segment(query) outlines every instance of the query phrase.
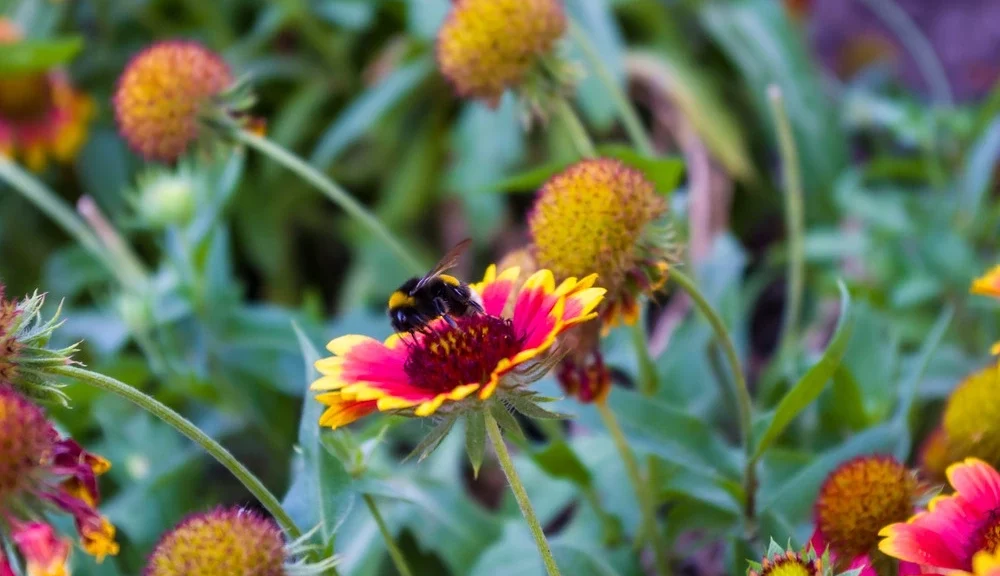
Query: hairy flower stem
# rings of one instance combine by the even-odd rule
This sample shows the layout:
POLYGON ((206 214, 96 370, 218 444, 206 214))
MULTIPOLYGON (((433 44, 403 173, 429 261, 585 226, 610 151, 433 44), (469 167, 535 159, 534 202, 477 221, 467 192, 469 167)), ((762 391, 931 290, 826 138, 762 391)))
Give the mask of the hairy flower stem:
POLYGON ((378 238, 399 257, 402 262, 415 274, 423 274, 427 270, 382 223, 366 208, 343 189, 311 165, 286 149, 267 139, 242 129, 233 130, 234 137, 240 142, 256 150, 282 165, 315 187, 378 238))
POLYGON ((404 556, 397 545, 394 537, 381 514, 373 497, 369 494, 364 494, 363 498, 370 512, 380 531, 393 564, 400 576, 413 576, 404 556))
POLYGON ((748 526, 753 523, 755 495, 757 485, 756 472, 756 461, 753 457, 753 451, 751 433, 752 409, 752 400, 735 347, 721 318, 698 288, 695 281, 676 268, 670 270, 670 279, 686 292, 711 326, 728 362, 733 382, 733 389, 731 395, 735 403, 739 421, 740 436, 746 456, 746 468, 744 476, 744 489, 746 501, 745 512, 748 526))
POLYGON ((485 414, 486 429, 496 454, 520 509, 528 525, 542 558, 548 576, 561 576, 555 561, 541 525, 536 515, 504 442, 502 434, 496 421, 488 411, 485 414))
POLYGON ((302 533, 274 495, 264 486, 262 482, 227 450, 186 418, 154 398, 129 385, 107 376, 74 366, 64 366, 51 368, 52 372, 115 394, 133 403, 174 428, 200 446, 225 467, 248 489, 281 526, 291 541, 300 538, 302 533))
POLYGON ((642 524, 640 532, 644 539, 648 539, 653 549, 657 574, 664 576, 671 574, 670 562, 668 556, 668 548, 659 529, 655 514, 656 509, 654 497, 650 490, 650 486, 642 474, 639 464, 632 451, 615 415, 605 402, 596 402, 595 405, 605 426, 609 432, 616 447, 625 465, 627 474, 639 501, 642 518, 642 524))
POLYGON ((584 125, 570 103, 565 97, 555 98, 552 104, 552 112, 562 125, 577 151, 582 158, 589 159, 596 158, 597 154, 596 149, 584 125))
POLYGON ((596 77, 605 87, 610 94, 626 132, 638 150, 646 156, 655 156, 655 150, 651 140, 639 116, 624 90, 600 56, 598 51, 584 30, 573 21, 569 27, 570 37, 576 42, 596 77))
POLYGON ((121 262, 77 213, 72 210, 60 197, 42 183, 9 159, 0 156, 0 181, 4 181, 58 224, 86 250, 91 253, 124 287, 133 287, 145 280, 140 272, 128 263, 121 262))

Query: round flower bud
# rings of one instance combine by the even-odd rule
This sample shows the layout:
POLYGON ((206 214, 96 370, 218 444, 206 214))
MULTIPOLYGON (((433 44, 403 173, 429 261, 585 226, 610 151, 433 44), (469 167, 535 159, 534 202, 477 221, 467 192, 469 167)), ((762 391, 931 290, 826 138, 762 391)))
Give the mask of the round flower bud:
POLYGON ((132 147, 148 159, 167 161, 176 160, 199 135, 200 127, 199 115, 206 103, 229 87, 234 82, 229 68, 220 56, 196 43, 184 41, 168 41, 155 44, 134 57, 120 77, 114 99, 115 114, 121 134, 132 147))
POLYGON ((238 508, 220 508, 213 511, 189 516, 163 537, 154 550, 145 571, 145 576, 283 576, 286 553, 281 531, 273 521, 251 511, 238 508))
POLYGON ((551 51, 554 44, 563 34, 567 26, 566 17, 559 0, 456 0, 449 15, 440 30, 436 45, 438 65, 443 75, 451 82, 459 96, 482 99, 495 107, 505 89, 518 86, 538 59, 551 51))
POLYGON ((948 457, 954 462, 970 457, 979 458, 995 466, 1000 465, 1000 395, 1000 374, 996 365, 991 365, 971 375, 955 388, 948 400, 942 418, 942 425, 948 444, 948 457))

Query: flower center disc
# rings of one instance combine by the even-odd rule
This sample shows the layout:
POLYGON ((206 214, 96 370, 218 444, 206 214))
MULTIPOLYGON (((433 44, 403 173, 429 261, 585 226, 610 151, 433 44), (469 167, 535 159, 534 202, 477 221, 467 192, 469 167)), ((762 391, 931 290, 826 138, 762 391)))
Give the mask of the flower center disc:
POLYGON ((24 122, 40 119, 52 107, 52 94, 51 83, 48 77, 42 74, 26 76, 0 77, 0 117, 11 120, 24 122))
POLYGON ((501 360, 515 355, 520 349, 520 343, 509 320, 484 314, 454 318, 456 327, 442 322, 414 343, 405 365, 405 370, 414 386, 436 393, 448 392, 460 385, 485 382, 501 360))
POLYGON ((992 554, 1000 550, 1000 510, 993 510, 989 516, 989 520, 982 530, 981 535, 981 544, 978 548, 992 554))

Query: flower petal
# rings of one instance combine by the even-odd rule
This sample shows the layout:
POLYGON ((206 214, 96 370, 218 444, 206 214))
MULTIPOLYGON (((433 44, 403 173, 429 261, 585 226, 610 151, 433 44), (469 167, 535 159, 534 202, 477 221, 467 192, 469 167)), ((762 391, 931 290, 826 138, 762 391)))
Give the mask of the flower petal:
POLYGON ((909 562, 943 568, 959 570, 965 568, 962 561, 942 535, 935 531, 923 527, 917 524, 911 518, 910 522, 892 524, 883 528, 880 534, 885 537, 879 544, 879 550, 892 557, 909 562))
POLYGON ((968 502, 974 509, 985 515, 990 514, 993 510, 1000 509, 1000 473, 984 462, 974 458, 968 458, 963 462, 950 465, 946 472, 949 482, 964 501, 968 502))
POLYGON ((376 401, 358 401, 345 399, 338 391, 316 395, 316 400, 330 407, 320 416, 319 425, 335 429, 353 422, 376 411, 376 401))
POLYGON ((519 268, 513 267, 505 270, 497 277, 493 274, 494 278, 488 281, 484 280, 482 284, 474 288, 480 296, 485 313, 494 316, 501 316, 509 301, 516 285, 516 281, 519 275, 519 268))

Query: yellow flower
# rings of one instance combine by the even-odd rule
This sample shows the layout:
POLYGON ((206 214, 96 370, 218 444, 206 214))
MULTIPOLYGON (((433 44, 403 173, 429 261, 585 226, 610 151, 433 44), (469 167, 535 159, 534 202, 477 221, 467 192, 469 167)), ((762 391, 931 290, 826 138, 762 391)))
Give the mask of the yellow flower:
POLYGON ((200 131, 200 112, 211 99, 219 95, 234 82, 227 65, 220 56, 196 43, 184 41, 168 41, 154 44, 134 57, 120 77, 114 99, 115 114, 121 134, 132 147, 148 159, 175 161, 198 136, 200 131))
POLYGON ((620 319, 632 324, 638 316, 637 296, 657 290, 666 281, 669 251, 661 239, 653 238, 651 225, 666 214, 667 204, 642 173, 612 158, 581 161, 551 178, 538 193, 528 221, 533 241, 534 257, 540 267, 552 270, 557 279, 581 276, 592 272, 598 274, 598 285, 607 289, 608 294, 602 318, 609 325, 620 319))
MULTIPOLYGON (((65 163, 73 160, 86 138, 88 124, 93 115, 94 107, 90 98, 76 91, 66 74, 56 69, 45 72, 0 77, 0 155, 21 159, 29 169, 36 171, 44 169, 50 159, 65 163)), ((0 45, 16 43, 21 39, 20 31, 9 21, 0 18, 0 45)))
POLYGON ((251 511, 237 508, 220 508, 210 512, 189 516, 162 538, 153 551, 145 571, 144 576, 284 576, 286 572, 284 566, 287 554, 281 531, 274 522, 251 511))
POLYGON ((948 441, 948 458, 954 462, 970 457, 980 458, 995 466, 1000 465, 1000 393, 1000 373, 997 366, 993 365, 985 368, 967 377, 951 394, 946 404, 942 418, 942 425, 948 441))
POLYGON ((436 48, 438 65, 443 75, 451 82, 459 96, 482 99, 494 107, 506 89, 517 87, 540 58, 550 52, 554 44, 563 34, 566 28, 566 18, 559 0, 455 0, 451 11, 439 32, 436 48))
POLYGON ((838 557, 850 559, 874 551, 879 543, 879 531, 888 524, 904 521, 912 515, 914 505, 918 495, 918 484, 912 472, 890 456, 863 456, 844 463, 828 476, 820 491, 816 503, 816 526, 823 540, 838 557))
POLYGON ((982 276, 974 280, 969 291, 973 294, 988 296, 996 298, 1000 298, 1000 265, 995 266, 982 276))

